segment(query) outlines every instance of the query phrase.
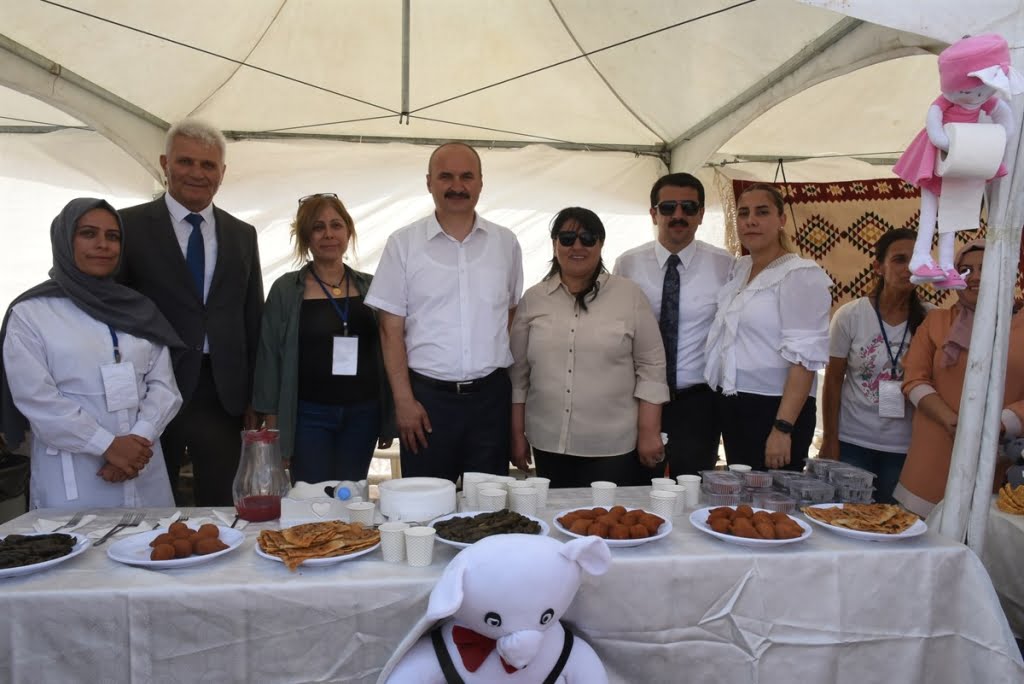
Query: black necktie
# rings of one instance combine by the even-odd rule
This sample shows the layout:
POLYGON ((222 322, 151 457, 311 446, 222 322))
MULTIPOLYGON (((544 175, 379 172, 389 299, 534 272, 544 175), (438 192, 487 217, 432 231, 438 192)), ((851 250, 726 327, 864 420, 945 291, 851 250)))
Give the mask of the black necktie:
POLYGON ((667 259, 661 300, 660 329, 665 350, 666 362, 666 378, 670 393, 676 391, 677 357, 679 314, 680 279, 677 267, 681 262, 677 254, 671 254, 667 259))
POLYGON ((193 227, 187 243, 186 256, 186 262, 194 284, 202 301, 204 295, 205 265, 205 252, 203 238, 200 227, 204 220, 200 214, 190 213, 184 218, 193 227))

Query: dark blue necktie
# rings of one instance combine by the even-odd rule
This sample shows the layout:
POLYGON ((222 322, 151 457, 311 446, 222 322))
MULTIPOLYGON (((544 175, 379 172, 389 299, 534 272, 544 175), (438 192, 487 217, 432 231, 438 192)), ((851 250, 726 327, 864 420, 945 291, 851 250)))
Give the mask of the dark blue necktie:
POLYGON ((666 379, 670 392, 674 392, 677 388, 676 382, 679 315, 680 278, 677 267, 680 263, 680 258, 675 254, 670 254, 667 260, 663 284, 659 325, 665 350, 666 364, 666 379))
POLYGON ((205 260, 205 254, 203 238, 200 227, 204 220, 200 214, 190 213, 184 218, 193 227, 187 243, 186 256, 186 262, 195 287, 201 300, 204 298, 205 260))

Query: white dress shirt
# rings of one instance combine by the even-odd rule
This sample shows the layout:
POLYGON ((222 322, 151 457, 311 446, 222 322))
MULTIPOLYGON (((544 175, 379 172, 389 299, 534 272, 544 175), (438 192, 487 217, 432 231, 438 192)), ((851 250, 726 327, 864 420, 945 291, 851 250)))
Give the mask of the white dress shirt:
MULTIPOLYGON (((795 363, 815 372, 824 369, 829 359, 829 317, 832 301, 829 289, 833 282, 816 263, 793 254, 786 254, 775 260, 748 282, 752 264, 750 255, 737 260, 730 280, 720 294, 717 313, 708 336, 705 377, 711 388, 720 388, 727 396, 739 392, 770 396, 782 396, 789 369, 795 363)), ((809 396, 816 396, 817 379, 815 375, 809 396)))
POLYGON ((113 362, 113 342, 107 325, 92 318, 68 299, 47 297, 26 300, 12 308, 3 349, 4 363, 15 404, 29 422, 32 434, 30 501, 31 508, 157 507, 174 505, 159 438, 182 404, 167 348, 117 330, 122 362, 133 363, 139 400, 138 408, 109 411, 99 366, 113 362), (152 441, 153 456, 136 478, 120 483, 108 483, 96 474, 105 462, 103 454, 116 436, 135 434, 152 441))
MULTIPOLYGON (((215 268, 218 250, 215 216, 212 203, 199 212, 194 212, 202 216, 204 220, 200 227, 204 245, 204 275, 203 298, 204 304, 207 299, 215 268)), ((187 259, 187 245, 194 226, 184 219, 192 212, 174 199, 170 194, 165 192, 164 197, 171 219, 172 226, 183 256, 187 259)), ((209 344, 208 337, 204 336, 203 353, 209 354, 209 344)))
MULTIPOLYGON (((678 254, 681 263, 676 267, 680 275, 679 327, 677 345, 677 390, 704 383, 705 347, 709 330, 717 309, 718 294, 727 281, 735 260, 729 252, 698 240, 694 240, 678 254)), ((638 285, 649 300, 656 319, 660 319, 662 294, 666 265, 671 252, 656 240, 629 250, 620 255, 614 264, 613 273, 628 278, 638 285)))
POLYGON ((515 233, 478 216, 469 235, 461 243, 445 232, 432 214, 393 233, 388 239, 365 302, 369 306, 405 318, 405 338, 409 369, 433 378, 448 381, 467 381, 483 377, 499 368, 508 368, 512 363, 508 332, 508 312, 518 304, 523 284, 522 252, 515 233))

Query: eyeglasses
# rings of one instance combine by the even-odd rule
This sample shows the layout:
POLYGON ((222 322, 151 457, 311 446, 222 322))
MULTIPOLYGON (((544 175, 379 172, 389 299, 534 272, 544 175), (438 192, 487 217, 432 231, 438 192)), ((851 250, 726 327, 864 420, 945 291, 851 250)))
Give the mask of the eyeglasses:
POLYGON ((578 232, 574 231, 562 231, 557 234, 557 238, 560 244, 565 247, 570 247, 574 245, 577 239, 586 247, 592 247, 597 244, 598 238, 595 234, 588 230, 582 230, 578 232))
POLYGON ((311 199, 323 197, 326 198, 331 198, 338 199, 338 195, 335 193, 316 193, 299 198, 298 203, 300 205, 311 199))
POLYGON ((658 203, 656 206, 660 214, 664 216, 671 216, 675 213, 677 206, 680 207, 685 215, 691 217, 696 215, 702 206, 697 202, 692 200, 668 200, 658 203))

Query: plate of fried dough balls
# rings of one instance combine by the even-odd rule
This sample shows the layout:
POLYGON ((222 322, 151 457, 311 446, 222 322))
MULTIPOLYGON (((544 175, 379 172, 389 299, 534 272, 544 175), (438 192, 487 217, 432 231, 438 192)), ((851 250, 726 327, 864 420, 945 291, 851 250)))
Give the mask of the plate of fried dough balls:
POLYGON ((810 525, 785 513, 756 508, 745 504, 737 506, 708 507, 693 511, 690 516, 690 522, 696 528, 710 535, 731 543, 753 547, 774 546, 802 541, 810 536, 812 532, 810 525))
POLYGON ((572 537, 598 536, 605 539, 609 547, 630 547, 655 541, 668 535, 672 529, 672 522, 642 509, 629 509, 619 505, 609 508, 600 507, 575 509, 559 512, 554 518, 554 525, 557 530, 572 537))
POLYGON ((172 523, 169 527, 141 533, 124 538, 111 545, 107 550, 107 554, 111 559, 125 564, 156 569, 167 569, 185 567, 208 562, 235 549, 242 544, 245 535, 236 529, 207 523, 194 528, 181 521, 172 523))

